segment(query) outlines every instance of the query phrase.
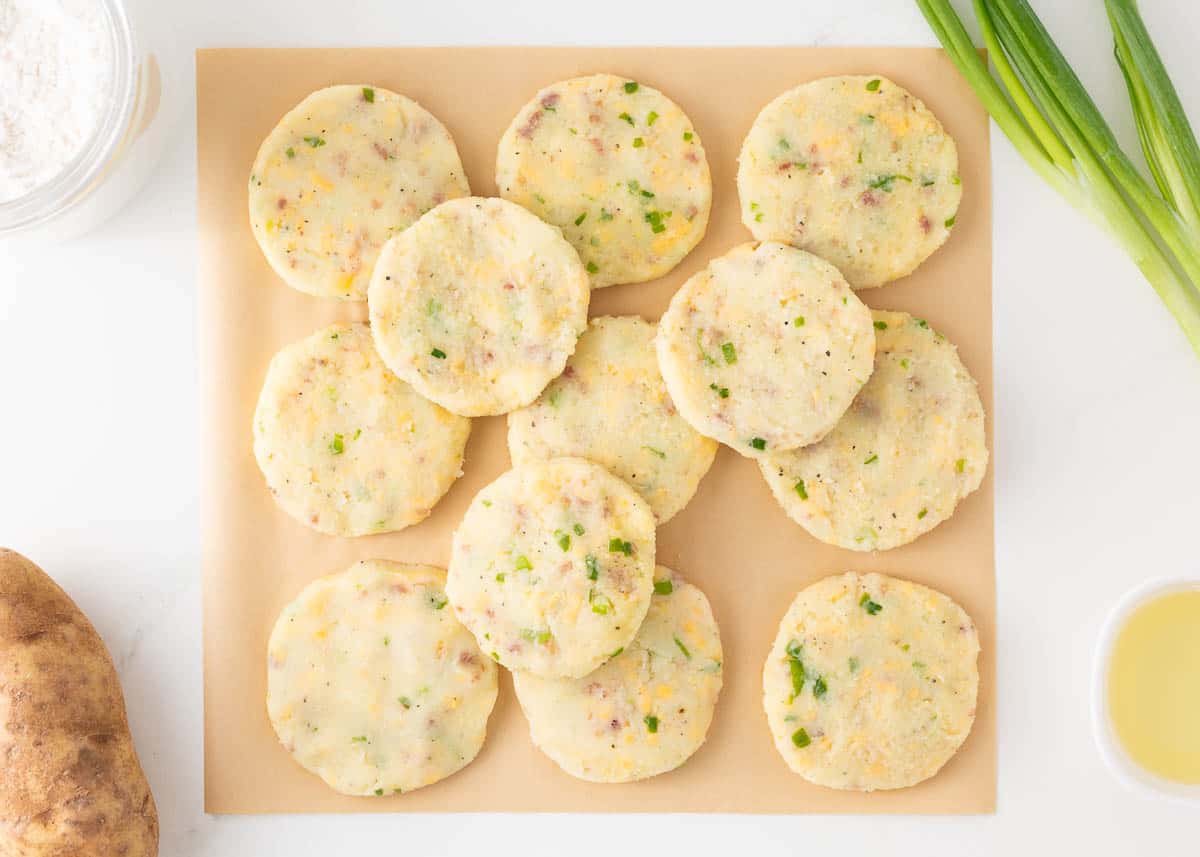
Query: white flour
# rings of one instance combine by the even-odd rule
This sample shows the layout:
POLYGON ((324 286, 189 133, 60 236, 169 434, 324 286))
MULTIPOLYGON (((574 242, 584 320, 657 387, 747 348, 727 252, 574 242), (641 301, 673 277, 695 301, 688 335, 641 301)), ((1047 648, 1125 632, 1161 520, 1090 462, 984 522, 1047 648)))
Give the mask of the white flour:
POLYGON ((108 30, 108 16, 98 0, 0 0, 0 203, 13 200, 50 181, 79 154, 97 128, 111 92, 113 48, 108 30))

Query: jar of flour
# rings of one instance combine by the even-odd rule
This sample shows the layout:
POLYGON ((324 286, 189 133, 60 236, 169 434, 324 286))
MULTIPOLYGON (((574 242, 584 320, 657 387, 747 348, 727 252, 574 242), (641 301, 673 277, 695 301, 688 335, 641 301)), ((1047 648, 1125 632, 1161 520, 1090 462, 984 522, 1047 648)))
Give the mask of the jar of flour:
MULTIPOLYGON (((164 116, 164 72, 173 69, 173 62, 164 62, 161 37, 155 50, 139 4, 146 0, 0 0, 0 241, 10 237, 61 239, 83 233, 111 216, 141 188, 165 148, 169 122, 164 116)), ((166 93, 177 102, 182 99, 169 87, 166 93)))

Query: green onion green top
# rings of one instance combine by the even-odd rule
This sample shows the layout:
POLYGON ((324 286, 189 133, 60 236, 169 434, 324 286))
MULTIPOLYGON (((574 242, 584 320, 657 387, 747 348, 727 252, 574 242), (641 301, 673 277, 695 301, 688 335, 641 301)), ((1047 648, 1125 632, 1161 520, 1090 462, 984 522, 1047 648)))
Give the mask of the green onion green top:
POLYGON ((882 605, 872 600, 869 593, 864 592, 859 601, 859 605, 870 615, 876 615, 883 609, 882 605))
POLYGON ((807 500, 809 497, 804 480, 800 478, 794 486, 796 492, 802 500, 807 500))
POLYGON ((866 88, 867 91, 876 91, 879 89, 881 81, 877 78, 867 81, 866 88))
POLYGON ((749 445, 753 448, 760 451, 765 450, 767 444, 764 438, 758 437, 750 439, 749 445))
POLYGON ((682 652, 685 657, 690 660, 692 656, 689 650, 686 646, 680 639, 678 636, 674 636, 674 641, 678 649, 682 652))
POLYGON ((726 342, 721 345, 721 350, 726 363, 731 365, 737 363, 737 355, 735 345, 731 342, 726 342))
POLYGON ((635 121, 631 115, 627 112, 623 112, 619 114, 619 118, 625 121, 632 126, 635 124, 635 121))
POLYGON ((532 570, 533 567, 528 557, 523 554, 516 556, 514 566, 515 570, 532 570))
POLYGON ((648 731, 651 733, 656 733, 658 729, 659 721, 657 717, 653 715, 648 715, 644 717, 644 722, 648 731))
POLYGON ((650 111, 647 116, 647 125, 652 126, 656 122, 659 117, 658 113, 654 111, 650 111))
POLYGON ((362 95, 364 100, 369 103, 374 103, 375 97, 375 92, 373 88, 367 87, 362 87, 362 95))
POLYGON ((585 566, 587 574, 587 578, 594 581, 598 579, 599 573, 599 568, 597 559, 593 554, 588 554, 585 558, 585 566))
POLYGON ((431 351, 431 356, 437 359, 445 359, 447 355, 444 351, 439 348, 433 348, 431 351))
POLYGON ((609 551, 613 553, 621 553, 627 556, 633 555, 633 546, 630 541, 626 541, 616 537, 610 538, 609 551))
POLYGON ((639 84, 634 81, 629 81, 624 84, 624 91, 629 94, 636 93, 639 88, 639 84))
POLYGON ((653 590, 655 594, 662 595, 670 595, 673 591, 673 584, 671 580, 654 580, 653 590))
POLYGON ((555 530, 554 533, 555 540, 563 552, 570 550, 571 540, 571 535, 561 530, 555 530))
POLYGON ((317 148, 326 145, 326 141, 322 138, 318 136, 303 136, 303 141, 313 148, 317 148))
POLYGON ((799 748, 805 748, 811 744, 811 740, 806 730, 802 727, 793 733, 792 737, 792 741, 795 746, 799 748))
POLYGON ((331 454, 338 455, 344 453, 344 435, 340 434, 334 434, 333 438, 329 445, 329 450, 331 454))

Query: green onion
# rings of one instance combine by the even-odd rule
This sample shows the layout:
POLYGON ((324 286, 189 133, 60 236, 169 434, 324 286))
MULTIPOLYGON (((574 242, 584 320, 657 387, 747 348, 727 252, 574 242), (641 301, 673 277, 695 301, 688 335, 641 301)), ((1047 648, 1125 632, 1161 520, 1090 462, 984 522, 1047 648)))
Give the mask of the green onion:
POLYGON ((571 536, 566 532, 559 530, 554 530, 554 536, 556 541, 559 546, 564 552, 570 550, 571 540, 571 536))
POLYGON ((514 569, 518 571, 523 570, 532 570, 533 566, 527 556, 523 555, 518 555, 515 560, 514 569))
POLYGON ((789 704, 802 692, 807 676, 802 660, 802 645, 796 640, 792 640, 787 644, 786 649, 792 686, 792 695, 789 700, 789 704))
POLYGON ((656 122, 659 117, 658 113, 654 111, 650 111, 647 116, 647 125, 652 126, 656 122))
POLYGON ((326 141, 322 138, 318 136, 306 136, 301 139, 312 148, 317 148, 326 145, 326 141))
POLYGON ((639 87, 638 83, 634 81, 629 81, 624 84, 624 92, 631 94, 637 92, 639 87))
POLYGON ((627 556, 632 555, 633 547, 631 542, 614 537, 610 539, 609 550, 612 553, 622 553, 627 556))
POLYGON ((654 447, 648 446, 641 447, 661 459, 666 459, 666 453, 663 451, 654 447))
POLYGON ((632 126, 635 124, 635 121, 631 115, 627 112, 622 112, 619 116, 619 118, 625 121, 632 126))
POLYGON ((873 454, 865 460, 863 464, 869 464, 877 462, 879 458, 877 454, 873 454))
POLYGON ((678 636, 674 636, 674 641, 676 645, 686 658, 690 660, 692 656, 689 650, 686 646, 680 639, 678 636))
POLYGON ((635 137, 632 141, 633 148, 640 148, 645 146, 644 141, 642 137, 635 137))
POLYGON ((374 790, 374 794, 377 796, 381 796, 384 794, 384 790, 382 788, 378 788, 374 790))
POLYGON ((879 78, 869 80, 865 87, 867 91, 876 91, 879 89, 881 81, 879 78))
POLYGON ((293 147, 288 147, 286 150, 286 154, 289 159, 293 159, 295 156, 295 151, 293 147))
POLYGON ((598 579, 599 571, 598 561, 594 555, 588 554, 585 558, 585 566, 587 574, 587 578, 594 581, 598 579))
POLYGON ((618 656, 624 651, 624 647, 620 647, 613 651, 609 656, 610 659, 618 656))
POLYGON ((808 495, 803 478, 795 484, 794 488, 796 492, 802 500, 808 500, 808 495))
POLYGON ((573 532, 578 536, 582 536, 585 534, 585 530, 583 526, 576 522, 573 526, 573 532))
POLYGON ((726 342, 721 345, 721 350, 726 363, 731 365, 737 363, 737 355, 735 347, 732 342, 726 342))
POLYGON ((445 359, 447 355, 445 352, 438 348, 433 348, 430 353, 433 357, 437 359, 445 359))
POLYGON ((599 218, 602 221, 610 221, 614 219, 614 218, 611 212, 604 208, 602 208, 599 218))
POLYGON ((881 604, 874 601, 868 593, 864 592, 859 601, 859 605, 870 615, 876 615, 883 609, 881 604))
POLYGON ((804 728, 801 728, 792 734, 792 741, 795 746, 799 748, 805 748, 811 744, 811 739, 807 732, 804 728))
POLYGON ((958 458, 955 463, 955 469, 957 473, 963 473, 965 468, 965 458, 958 458))
POLYGON ((956 216, 951 216, 944 221, 944 226, 948 229, 954 226, 956 220, 956 216))
POLYGON ((362 94, 365 101, 369 103, 374 103, 375 97, 375 92, 373 88, 367 87, 362 87, 362 94))
POLYGON ((860 665, 858 658, 854 657, 850 657, 848 660, 848 669, 851 674, 856 673, 860 665))
POLYGON ((717 393, 720 398, 728 398, 730 394, 728 388, 724 387, 720 387, 714 383, 710 385, 710 389, 717 393))
POLYGON ((497 573, 495 576, 495 581, 500 583, 504 583, 506 579, 505 573, 497 573))
POLYGON ((367 743, 367 736, 355 736, 350 740, 354 743, 367 743))
POLYGON ((652 715, 648 715, 643 719, 647 729, 650 733, 656 733, 658 729, 658 724, 659 722, 657 717, 652 715))
POLYGON ((765 450, 767 444, 764 438, 756 437, 749 440, 749 445, 753 448, 760 451, 765 450))
POLYGON ((400 696, 397 701, 406 709, 410 709, 412 704, 410 699, 406 696, 400 696))
POLYGON ((660 580, 654 582, 653 589, 654 593, 660 595, 670 595, 673 591, 673 584, 671 580, 660 580))
POLYGON ((445 608, 448 603, 447 597, 443 593, 437 592, 429 594, 429 603, 433 610, 441 610, 445 608))
POLYGON ((690 131, 683 131, 682 137, 685 142, 689 142, 693 140, 694 134, 690 131))
POLYGON ((597 264, 593 261, 587 261, 586 269, 589 274, 594 274, 598 272, 599 268, 597 264))
POLYGON ((818 676, 813 685, 813 696, 818 699, 824 696, 827 691, 827 684, 822 676, 818 676))
POLYGON ((574 222, 577 227, 583 223, 587 216, 586 211, 577 217, 574 222))
POLYGON ((344 453, 344 436, 341 434, 335 434, 328 447, 331 454, 338 455, 344 453))
POLYGON ((877 320, 874 324, 875 329, 882 331, 887 329, 888 325, 885 321, 877 320))
POLYGON ((922 508, 917 515, 918 520, 922 519, 926 516, 928 511, 927 508, 922 508))
POLYGON ((794 327, 800 327, 805 325, 805 316, 797 316, 794 321, 794 327))
POLYGON ((608 613, 613 607, 612 601, 606 596, 602 594, 598 594, 593 590, 589 592, 589 602, 593 613, 604 615, 608 613))
POLYGON ((1105 0, 1114 34, 1116 56, 1126 80, 1136 126, 1155 184, 1146 181, 1119 145, 1109 125, 1026 0, 972 0, 984 42, 999 77, 993 76, 948 0, 916 0, 919 7, 949 55, 995 121, 1029 165, 1075 207, 1104 225, 1132 258, 1173 315, 1199 356, 1200 344, 1200 150, 1173 87, 1141 19, 1134 0, 1105 0))

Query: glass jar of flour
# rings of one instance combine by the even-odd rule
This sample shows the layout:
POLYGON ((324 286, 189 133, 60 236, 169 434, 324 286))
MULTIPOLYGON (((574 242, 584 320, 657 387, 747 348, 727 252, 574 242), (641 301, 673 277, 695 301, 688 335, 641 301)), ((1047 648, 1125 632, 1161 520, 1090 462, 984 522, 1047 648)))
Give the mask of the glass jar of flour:
POLYGON ((59 240, 86 232, 112 216, 142 187, 164 151, 172 122, 164 110, 164 90, 177 103, 181 101, 170 77, 177 69, 173 56, 165 56, 163 34, 153 41, 138 0, 0 0, 0 185, 0 240, 12 237, 59 240))

